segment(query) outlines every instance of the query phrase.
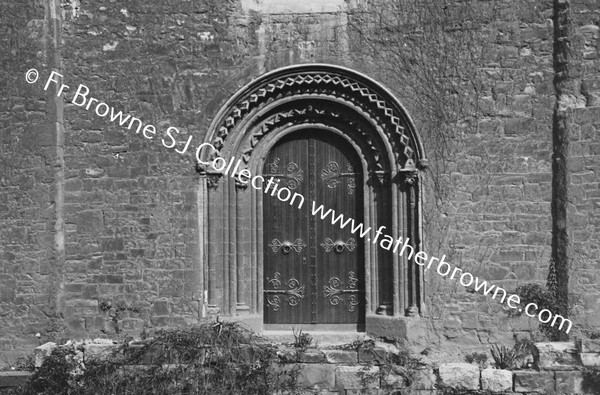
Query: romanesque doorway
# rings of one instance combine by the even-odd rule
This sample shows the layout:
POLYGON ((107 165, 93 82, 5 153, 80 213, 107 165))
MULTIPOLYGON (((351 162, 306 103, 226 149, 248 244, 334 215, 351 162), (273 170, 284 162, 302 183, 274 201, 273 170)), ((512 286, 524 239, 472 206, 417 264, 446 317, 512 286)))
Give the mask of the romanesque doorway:
POLYGON ((320 214, 313 215, 313 210, 322 204, 325 210, 335 210, 335 215, 353 219, 356 226, 363 221, 363 188, 364 180, 361 161, 356 151, 347 140, 327 130, 305 129, 286 135, 270 150, 262 169, 264 178, 273 177, 280 185, 304 196, 307 202, 301 209, 275 198, 265 195, 263 199, 263 260, 264 323, 269 324, 358 324, 364 323, 365 305, 364 256, 363 240, 350 232, 352 223, 341 230, 339 223, 331 224, 331 216, 323 221, 320 214))

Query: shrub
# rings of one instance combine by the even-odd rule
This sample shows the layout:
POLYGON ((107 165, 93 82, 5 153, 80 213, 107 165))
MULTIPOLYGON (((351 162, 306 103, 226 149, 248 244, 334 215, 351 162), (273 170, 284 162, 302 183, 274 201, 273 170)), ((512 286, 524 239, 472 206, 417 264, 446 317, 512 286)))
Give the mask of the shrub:
POLYGON ((474 353, 466 354, 464 360, 468 363, 479 365, 480 369, 484 369, 487 365, 487 361, 488 357, 486 353, 482 353, 472 352, 474 353))
POLYGON ((209 394, 213 395, 238 394, 263 394, 294 390, 296 373, 293 369, 286 371, 273 368, 277 360, 275 347, 237 323, 216 322, 183 329, 158 330, 153 338, 138 345, 122 344, 113 356, 104 362, 84 365, 79 359, 80 351, 74 345, 57 347, 27 384, 25 394, 173 394, 209 394))

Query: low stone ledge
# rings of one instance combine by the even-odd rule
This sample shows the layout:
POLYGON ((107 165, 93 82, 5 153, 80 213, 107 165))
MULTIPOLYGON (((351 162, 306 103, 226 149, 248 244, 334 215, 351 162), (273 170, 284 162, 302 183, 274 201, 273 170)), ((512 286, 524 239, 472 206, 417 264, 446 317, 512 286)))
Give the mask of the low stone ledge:
POLYGON ((547 395, 554 393, 554 372, 522 371, 513 371, 514 377, 514 392, 540 392, 547 395))
POLYGON ((581 363, 577 357, 578 351, 574 342, 540 342, 534 344, 539 353, 538 367, 543 370, 573 370, 581 363))
POLYGON ((443 385, 458 389, 475 390, 479 390, 480 372, 478 367, 474 365, 465 363, 449 363, 447 364, 441 364, 438 371, 439 373, 439 377, 443 385))
POLYGON ((9 371, 5 372, 0 372, 0 388, 13 388, 18 387, 24 385, 31 375, 33 375, 33 372, 23 371, 9 371))
POLYGON ((513 384, 513 376, 512 372, 507 370, 487 368, 481 371, 481 381, 483 390, 488 390, 494 392, 503 392, 512 390, 513 384))

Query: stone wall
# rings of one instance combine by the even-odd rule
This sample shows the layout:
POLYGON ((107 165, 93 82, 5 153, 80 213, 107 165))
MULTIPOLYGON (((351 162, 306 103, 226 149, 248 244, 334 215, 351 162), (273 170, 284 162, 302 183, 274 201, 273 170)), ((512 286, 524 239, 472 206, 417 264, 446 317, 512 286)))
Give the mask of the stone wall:
POLYGON ((60 189, 55 176, 60 154, 56 149, 57 132, 56 117, 57 107, 51 95, 26 83, 23 75, 30 67, 46 68, 55 67, 57 50, 56 43, 52 38, 56 31, 49 5, 42 1, 28 1, 22 2, 0 1, 0 125, 0 321, 1 332, 0 336, 0 366, 14 359, 37 345, 36 332, 53 330, 52 318, 57 316, 55 301, 57 282, 56 270, 60 253, 55 247, 60 241, 56 232, 56 212, 61 209, 58 204, 60 189))
MULTIPOLYGON (((389 70, 365 56, 351 24, 352 14, 333 7, 321 9, 318 2, 266 2, 205 0, 199 2, 133 1, 123 5, 111 1, 58 3, 48 0, 27 2, 27 7, 0 1, 1 56, 0 135, 0 303, 0 349, 8 360, 37 344, 36 332, 46 340, 62 336, 137 333, 145 326, 173 326, 194 322, 206 313, 199 263, 197 176, 191 154, 179 155, 160 143, 168 126, 179 129, 176 148, 183 149, 188 138, 200 143, 217 111, 239 88, 262 73, 291 64, 314 62, 339 64, 359 70, 391 87, 417 122, 429 157, 438 162, 441 171, 433 174, 450 193, 439 197, 432 186, 425 199, 425 251, 447 256, 451 262, 510 291, 523 282, 545 282, 551 251, 552 141, 554 89, 552 1, 490 2, 498 12, 497 21, 481 28, 486 58, 479 71, 477 127, 460 129, 448 155, 436 156, 437 129, 428 129, 423 110, 411 96, 402 75, 390 75, 389 70), (158 133, 152 140, 127 129, 71 103, 78 85, 85 84, 93 97, 156 126, 158 133), (34 66, 45 80, 53 69, 60 72, 71 89, 58 99, 51 90, 24 82, 23 73, 34 66)), ((570 124, 568 231, 572 242, 571 293, 579 297, 573 320, 578 329, 598 328, 599 305, 596 216, 598 197, 598 70, 599 16, 595 1, 571 1, 573 60, 573 93, 565 102, 570 124)), ((498 342, 508 343, 513 333, 528 337, 538 326, 534 318, 508 320, 500 305, 432 272, 426 282, 427 309, 422 322, 427 329, 419 344, 432 346, 460 360, 460 355, 498 342)))
MULTIPOLYGON (((297 373, 296 385, 307 394, 356 394, 360 393, 381 394, 392 393, 430 395, 449 393, 484 393, 521 394, 542 393, 546 395, 582 394, 600 394, 600 388, 596 388, 581 371, 581 367, 600 368, 600 348, 597 341, 577 341, 579 342, 536 343, 537 356, 533 361, 534 369, 511 370, 479 367, 473 364, 461 363, 440 363, 414 371, 413 380, 409 383, 388 364, 386 354, 395 351, 384 347, 349 349, 300 349, 289 347, 280 347, 278 353, 279 361, 278 368, 284 372, 293 371, 297 373)), ((108 340, 81 342, 82 361, 85 365, 97 363, 113 355, 117 345, 108 340)), ((23 371, 0 375, 0 388, 21 386, 29 375, 23 371)), ((35 363, 38 368, 57 345, 51 342, 36 348, 35 363)), ((141 359, 149 365, 153 363, 152 351, 141 359)), ((129 347, 143 347, 143 342, 132 342, 129 347)))
POLYGON ((600 323, 600 280, 598 276, 598 237, 598 209, 600 202, 600 155, 600 141, 598 132, 600 124, 600 82, 599 78, 600 66, 600 11, 596 2, 588 1, 574 1, 571 5, 571 15, 573 39, 571 40, 573 64, 569 70, 573 93, 564 99, 570 133, 569 156, 568 160, 569 174, 569 187, 568 226, 571 245, 570 255, 572 268, 569 289, 573 296, 577 321, 580 326, 590 331, 597 330, 600 323))

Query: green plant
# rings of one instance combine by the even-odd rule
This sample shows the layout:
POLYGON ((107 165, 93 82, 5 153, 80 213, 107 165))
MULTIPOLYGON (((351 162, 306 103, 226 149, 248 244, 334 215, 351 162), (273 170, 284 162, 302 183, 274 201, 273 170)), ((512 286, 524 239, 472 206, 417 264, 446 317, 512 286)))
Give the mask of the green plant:
POLYGON ((412 356, 409 350, 403 347, 396 352, 391 352, 375 347, 375 342, 371 340, 353 342, 350 346, 356 346, 357 351, 363 350, 372 354, 373 358, 364 365, 362 372, 360 372, 361 383, 364 388, 369 388, 371 383, 380 383, 380 389, 392 391, 404 388, 408 388, 412 386, 416 372, 425 365, 419 358, 412 356), (372 369, 374 364, 378 365, 379 369, 374 371, 372 369))
POLYGON ((583 390, 588 391, 594 391, 595 394, 600 394, 600 368, 591 368, 583 367, 582 372, 583 377, 582 386, 583 390))
MULTIPOLYGON (((537 312, 546 309, 550 311, 554 314, 558 314, 560 305, 556 299, 552 278, 555 278, 551 269, 549 277, 549 285, 548 290, 538 283, 530 283, 522 285, 516 288, 515 293, 519 295, 520 299, 519 308, 507 310, 509 317, 517 317, 523 315, 528 304, 533 303, 537 304, 537 312)), ((564 340, 564 332, 555 326, 550 326, 551 322, 545 323, 539 323, 539 328, 543 335, 552 341, 564 340)))
POLYGON ((510 349, 505 346, 492 345, 490 350, 495 363, 495 367, 499 369, 519 369, 531 367, 537 356, 538 351, 532 342, 527 339, 515 339, 515 345, 510 349))
POLYGON ((465 361, 468 363, 479 365, 480 369, 485 369, 487 365, 487 361, 488 357, 486 353, 480 353, 474 352, 469 354, 465 355, 465 361))
POLYGON ((505 346, 500 347, 496 345, 492 345, 490 350, 495 363, 495 367, 499 369, 511 369, 515 366, 516 352, 514 349, 510 349, 505 346))
POLYGON ((303 333, 302 329, 298 330, 297 332, 295 328, 291 328, 295 339, 293 345, 296 349, 297 348, 304 350, 308 348, 312 343, 313 339, 311 335, 307 333, 303 333))

